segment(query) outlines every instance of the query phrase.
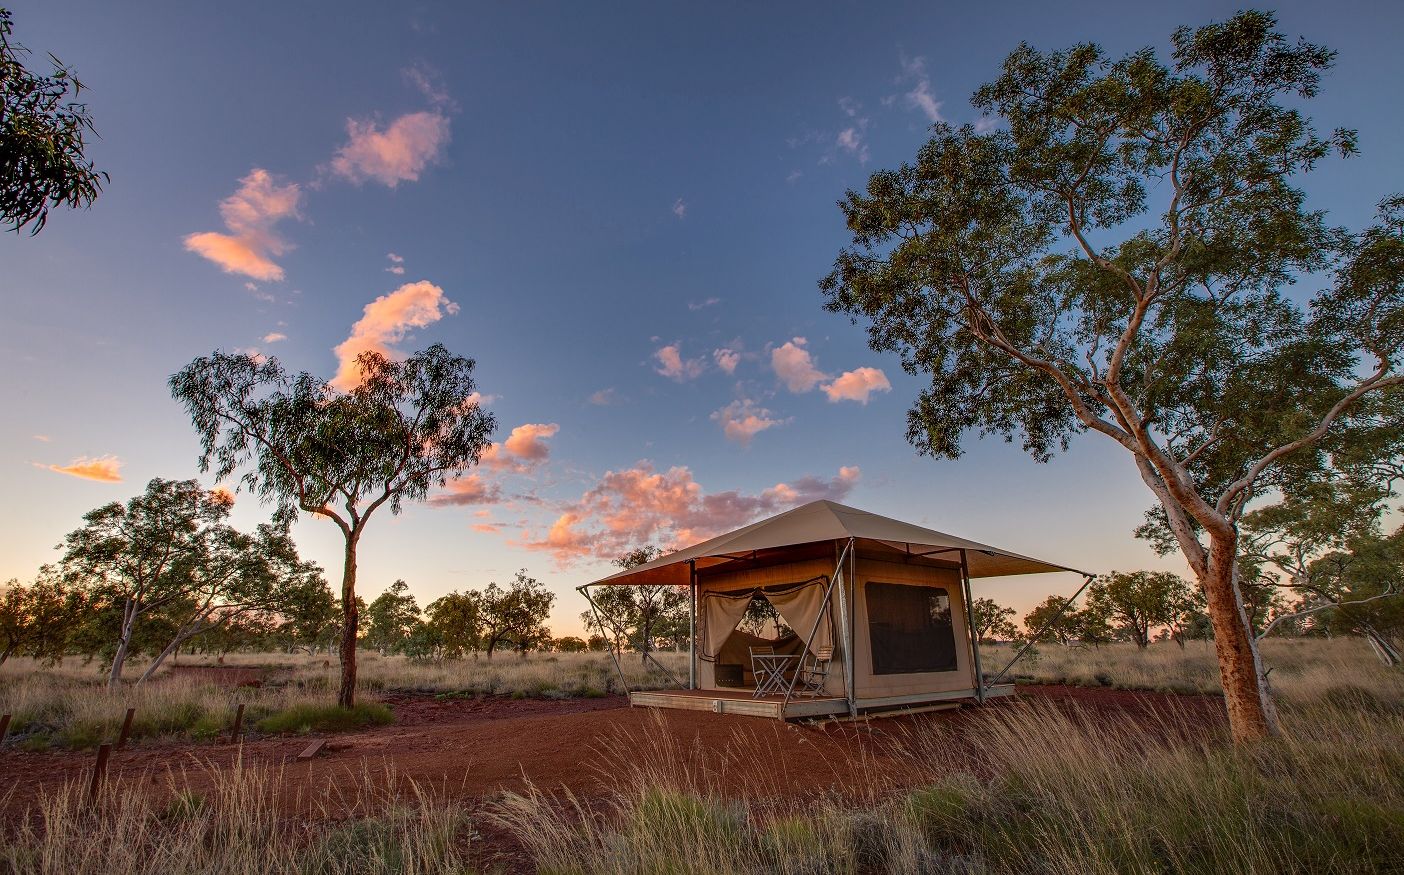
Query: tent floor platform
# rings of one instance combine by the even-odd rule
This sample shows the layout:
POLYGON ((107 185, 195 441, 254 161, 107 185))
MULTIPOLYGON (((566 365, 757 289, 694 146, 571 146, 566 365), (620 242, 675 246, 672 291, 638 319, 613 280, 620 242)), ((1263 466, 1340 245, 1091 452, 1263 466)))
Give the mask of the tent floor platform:
POLYGON ((632 706, 701 711, 759 717, 795 719, 835 715, 848 712, 847 700, 841 697, 792 697, 787 704, 783 697, 775 694, 756 698, 747 690, 709 690, 705 689, 675 690, 633 691, 628 694, 632 706))
MULTIPOLYGON (((672 689, 649 691, 631 691, 629 695, 631 706, 689 710, 770 718, 797 719, 834 716, 848 713, 847 700, 841 697, 795 697, 785 704, 783 696, 773 695, 756 698, 747 690, 672 689)), ((876 698, 859 698, 855 704, 860 713, 900 710, 939 703, 975 700, 978 692, 973 689, 935 692, 876 698)), ((986 687, 985 694, 986 699, 1015 695, 1015 687, 1011 683, 986 687)))

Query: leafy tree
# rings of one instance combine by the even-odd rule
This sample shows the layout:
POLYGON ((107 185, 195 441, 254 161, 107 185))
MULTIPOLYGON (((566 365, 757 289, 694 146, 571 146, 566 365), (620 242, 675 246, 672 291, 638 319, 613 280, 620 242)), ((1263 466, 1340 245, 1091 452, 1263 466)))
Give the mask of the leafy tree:
POLYGON ((1120 632, 1140 649, 1145 649, 1152 639, 1151 632, 1158 627, 1171 627, 1180 622, 1195 606, 1190 585, 1177 575, 1168 572, 1138 571, 1129 573, 1113 572, 1095 581, 1089 589, 1088 604, 1093 611, 1115 621, 1120 632))
POLYGON ((565 653, 575 653, 584 652, 588 649, 588 645, 585 640, 575 636, 565 636, 554 640, 552 645, 554 650, 565 653))
POLYGON ((24 655, 40 660, 53 661, 61 657, 87 612, 87 602, 84 592, 65 583, 46 566, 35 581, 27 585, 15 580, 10 580, 0 592, 0 666, 13 655, 24 655))
POLYGON ((504 588, 492 581, 481 593, 478 618, 480 640, 490 661, 496 647, 505 643, 515 647, 524 654, 528 649, 550 640, 550 633, 545 624, 556 596, 522 569, 517 572, 512 582, 504 588))
MULTIPOLYGON (((689 614, 689 590, 685 587, 666 585, 621 586, 596 587, 592 596, 601 616, 597 619, 593 610, 583 613, 582 618, 587 630, 606 632, 627 643, 646 662, 660 640, 676 640, 680 632, 685 638, 689 614)), ((613 564, 623 569, 630 569, 646 563, 662 555, 662 550, 651 545, 631 551, 617 558, 613 564)))
POLYGON ((1358 236, 1328 225, 1323 213, 1308 208, 1296 180, 1331 154, 1355 152, 1354 131, 1318 135, 1297 107, 1313 95, 1335 55, 1321 46, 1284 39, 1269 13, 1246 11, 1222 23, 1174 32, 1172 59, 1163 63, 1149 47, 1114 61, 1094 43, 1046 53, 1023 44, 1007 57, 1000 77, 976 91, 973 106, 1006 122, 988 133, 939 123, 913 164, 872 174, 865 192, 849 191, 840 205, 854 238, 822 283, 829 309, 867 319, 873 349, 900 353, 904 369, 932 380, 910 411, 908 437, 922 453, 955 458, 968 431, 1003 435, 1043 461, 1081 432, 1095 430, 1128 452, 1157 503, 1156 517, 1180 550, 1206 596, 1233 735, 1240 741, 1276 734, 1276 715, 1237 582, 1238 523, 1248 505, 1294 468, 1316 464, 1323 448, 1357 425, 1370 396, 1402 383, 1396 360, 1404 334, 1404 197, 1384 200, 1377 223, 1358 236), (1333 274, 1333 286, 1300 305, 1284 293, 1298 277, 1333 274))
POLYGON ((120 685, 124 664, 132 649, 137 628, 153 613, 183 597, 190 591, 192 567, 229 512, 226 497, 204 490, 196 480, 173 481, 156 478, 148 483, 145 493, 123 504, 115 502, 86 513, 84 526, 68 535, 59 547, 65 550, 60 567, 66 578, 84 586, 94 602, 104 602, 121 613, 115 624, 115 645, 111 658, 108 686, 120 685))
POLYGON ((1040 638, 1049 637, 1065 647, 1069 646, 1080 637, 1079 612, 1071 608, 1064 610, 1067 599, 1056 595, 1051 595, 1024 616, 1023 623, 1028 635, 1035 635, 1047 625, 1040 638))
POLYGON ((587 647, 590 652, 608 652, 612 646, 609 639, 605 636, 600 634, 591 634, 587 640, 587 647))
POLYGON ((254 638, 271 627, 273 613, 311 580, 325 588, 319 565, 303 561, 286 529, 261 524, 254 535, 243 534, 222 523, 209 527, 195 545, 196 553, 183 557, 176 567, 182 594, 165 608, 176 630, 139 679, 138 684, 150 679, 169 656, 194 637, 239 627, 231 640, 254 638))
POLYGON ((467 651, 477 651, 480 645, 479 630, 481 596, 472 590, 461 594, 454 591, 432 602, 426 608, 427 621, 437 637, 437 641, 445 656, 458 659, 467 651))
POLYGON ((359 618, 355 598, 358 547, 370 518, 384 505, 397 514, 406 500, 418 500, 479 461, 496 421, 475 402, 474 360, 453 355, 437 344, 400 362, 371 351, 358 356, 361 384, 344 393, 306 372, 290 376, 277 360, 217 352, 197 359, 169 379, 172 396, 184 405, 202 439, 201 470, 213 469, 222 481, 241 471, 242 486, 276 507, 275 520, 288 523, 303 512, 331 520, 343 535, 341 679, 337 703, 348 708, 354 705, 359 618))
POLYGON ((284 587, 278 606, 278 612, 283 619, 278 631, 291 647, 305 649, 311 655, 320 647, 330 647, 337 635, 339 614, 335 597, 325 579, 319 573, 315 576, 305 576, 284 587))
POLYGON ((973 600, 971 607, 972 615, 979 640, 991 639, 1012 640, 1018 636, 1019 632, 1013 620, 1017 613, 1014 609, 1001 606, 991 598, 980 597, 973 600))
POLYGON ((401 651, 420 621, 420 611, 415 597, 409 593, 407 584, 402 580, 396 580, 388 589, 370 603, 367 610, 368 627, 365 641, 383 655, 401 651))
POLYGON ((0 220, 17 233, 28 224, 35 235, 45 226, 51 206, 85 207, 92 203, 109 177, 95 168, 85 155, 87 133, 96 133, 86 105, 77 100, 84 86, 72 71, 50 53, 49 59, 54 69, 51 75, 38 75, 26 69, 21 59, 30 52, 12 39, 13 27, 11 11, 0 7, 0 220))

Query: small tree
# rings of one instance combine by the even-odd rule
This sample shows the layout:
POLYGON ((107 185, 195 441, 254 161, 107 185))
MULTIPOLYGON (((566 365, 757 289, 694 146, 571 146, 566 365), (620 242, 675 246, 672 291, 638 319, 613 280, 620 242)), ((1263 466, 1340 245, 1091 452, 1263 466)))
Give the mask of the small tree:
POLYGON ((1055 595, 1051 595, 1024 616, 1023 623, 1028 635, 1038 634, 1039 630, 1043 630, 1041 638, 1050 638, 1065 647, 1069 646, 1080 637, 1080 621, 1079 612, 1069 607, 1065 608, 1068 599, 1055 595))
POLYGON ((553 649, 559 652, 566 653, 577 653, 586 651, 589 648, 587 642, 583 639, 576 636, 564 636, 554 640, 552 644, 553 649))
POLYGON ((1013 620, 1017 612, 1012 608, 1001 607, 994 599, 982 597, 973 599, 971 611, 977 634, 978 640, 995 639, 1008 641, 1018 637, 1018 629, 1013 620))
POLYGON ((398 514, 406 500, 418 500, 479 461, 496 423, 475 401, 474 360, 453 355, 437 344, 400 362, 371 351, 357 357, 362 383, 345 393, 309 374, 288 375, 277 360, 220 353, 197 359, 169 379, 173 397, 184 405, 202 439, 201 471, 213 468, 219 480, 230 478, 242 469, 242 486, 276 507, 275 520, 290 522, 303 512, 331 520, 343 535, 341 674, 338 703, 347 708, 354 706, 359 618, 356 605, 357 549, 369 520, 383 505, 398 514))
POLYGON ((445 657, 458 658, 468 651, 476 652, 480 646, 479 628, 480 624, 480 594, 473 592, 458 593, 454 591, 432 602, 426 607, 427 623, 432 628, 445 657))
POLYGON ((1152 640, 1151 631, 1158 627, 1174 627, 1194 609, 1195 604, 1189 584, 1178 576, 1168 572, 1137 571, 1129 573, 1113 572, 1095 581, 1089 589, 1088 602, 1090 610, 1115 622, 1119 631, 1143 651, 1152 640))
POLYGON ((81 624, 87 612, 87 601, 84 592, 67 584, 46 567, 35 581, 29 584, 22 584, 17 580, 10 580, 0 591, 0 666, 13 655, 22 655, 45 661, 58 660, 66 650, 70 639, 81 624))
POLYGON ((108 175, 96 170, 86 156, 86 135, 95 131, 86 105, 76 100, 84 87, 71 70, 50 54, 54 69, 51 75, 37 75, 27 70, 21 60, 29 51, 12 40, 12 16, 9 10, 0 7, 0 220, 17 233, 28 224, 35 235, 45 226, 51 206, 85 207, 93 203, 108 175))
POLYGON ((497 647, 505 643, 517 647, 523 654, 532 647, 550 640, 550 633, 545 624, 556 596, 522 569, 517 572, 512 582, 505 588, 492 581, 481 594, 478 613, 479 635, 489 661, 497 647))
MULTIPOLYGON (((620 585, 595 588, 593 598, 600 612, 598 621, 593 611, 583 613, 582 618, 587 630, 607 632, 628 643, 645 663, 660 639, 676 640, 680 626, 684 631, 687 627, 689 590, 685 587, 672 585, 620 585)), ((662 555, 662 550, 651 545, 631 551, 617 558, 613 564, 622 569, 636 568, 662 555)))
POLYGON ((932 379, 909 413, 908 437, 922 452, 955 458, 968 431, 1001 434, 1043 461, 1082 431, 1096 431, 1127 452, 1157 503, 1156 513, 1205 592, 1233 736, 1240 742, 1277 733, 1275 712, 1237 581, 1239 519, 1290 466, 1315 464, 1322 446, 1356 425, 1369 397, 1404 382, 1396 361, 1404 339, 1404 198, 1385 199, 1376 224, 1358 236, 1328 225, 1322 213, 1308 208, 1296 180, 1333 152, 1355 152, 1355 134, 1344 129, 1319 137, 1296 105, 1315 94, 1334 53, 1278 34, 1273 15, 1247 10, 1222 23, 1173 33, 1173 59, 1165 64, 1148 48, 1114 61, 1093 43, 1047 53, 1023 44, 1006 58, 1001 76, 975 93, 974 107, 1007 123, 988 131, 939 123, 913 165, 873 174, 865 192, 849 191, 841 205, 854 238, 822 285, 830 309, 870 320, 870 345, 901 354, 904 368, 932 379), (1295 279, 1334 272, 1334 285, 1298 306, 1284 291, 1295 279))
POLYGON ((338 634, 340 614, 336 599, 325 579, 319 573, 315 576, 306 576, 285 587, 278 605, 278 612, 283 620, 278 628, 280 637, 286 641, 289 647, 305 649, 310 655, 323 647, 330 649, 338 634))
POLYGON ((108 682, 111 687, 118 686, 139 625, 154 613, 188 595, 192 584, 191 574, 206 546, 228 514, 229 503, 222 495, 204 490, 196 480, 172 481, 157 478, 150 481, 145 492, 123 504, 114 502, 86 513, 84 526, 68 535, 59 547, 65 550, 61 565, 63 576, 87 589, 93 601, 104 601, 119 610, 108 682))
POLYGON ((407 584, 402 580, 396 580, 388 589, 370 603, 367 609, 368 626, 365 641, 384 655, 402 650, 420 621, 420 611, 415 597, 409 593, 407 584))

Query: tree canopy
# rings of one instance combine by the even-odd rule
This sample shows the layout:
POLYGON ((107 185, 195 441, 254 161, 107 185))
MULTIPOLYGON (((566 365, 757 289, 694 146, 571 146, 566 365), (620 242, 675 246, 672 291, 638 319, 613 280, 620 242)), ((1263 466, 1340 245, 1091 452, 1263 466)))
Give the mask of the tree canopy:
POLYGON ((95 200, 108 177, 86 157, 86 136, 96 133, 87 106, 77 99, 85 87, 73 72, 50 53, 53 72, 44 76, 26 69, 23 60, 29 51, 13 40, 12 13, 0 7, 0 220, 16 233, 28 225, 35 235, 45 226, 51 206, 86 207, 95 200))
POLYGON ((1299 107, 1315 94, 1335 55, 1325 47, 1281 35, 1270 13, 1246 11, 1223 22, 1175 31, 1168 62, 1148 48, 1115 59, 1091 42, 1051 53, 1023 44, 1007 57, 998 78, 976 91, 972 104, 1002 122, 989 132, 939 122, 912 164, 878 172, 839 203, 853 237, 821 284, 829 309, 867 320, 871 347, 898 353, 904 369, 930 379, 908 414, 908 437, 921 453, 956 458, 968 433, 1000 435, 1044 461, 1082 431, 1096 431, 1130 453, 1174 541, 1206 593, 1234 735, 1242 740, 1276 732, 1275 715, 1237 587, 1237 523, 1250 503, 1374 422, 1372 397, 1401 384, 1398 356, 1404 337, 1404 197, 1384 197, 1374 226, 1353 234, 1308 205, 1298 180, 1329 156, 1357 150, 1353 130, 1318 134, 1299 107), (1294 295, 1293 285, 1330 279, 1321 291, 1294 295))
POLYGON ((184 405, 201 438, 201 471, 213 470, 219 481, 232 480, 275 507, 275 520, 288 523, 303 512, 331 520, 342 531, 345 547, 341 592, 343 617, 339 703, 351 708, 355 695, 355 650, 359 621, 355 598, 357 545, 370 518, 383 505, 398 514, 406 500, 420 500, 479 461, 495 426, 495 418, 478 404, 473 372, 476 363, 436 344, 399 362, 371 350, 358 356, 360 382, 348 392, 337 391, 327 381, 307 373, 289 374, 277 359, 218 352, 196 359, 168 381, 174 398, 184 405))

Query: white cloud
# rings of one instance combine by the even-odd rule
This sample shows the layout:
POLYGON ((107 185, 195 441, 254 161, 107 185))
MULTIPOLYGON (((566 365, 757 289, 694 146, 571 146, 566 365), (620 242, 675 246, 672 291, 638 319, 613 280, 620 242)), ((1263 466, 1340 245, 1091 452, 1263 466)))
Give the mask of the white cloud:
POLYGON ((270 332, 261 339, 265 343, 274 343, 287 340, 287 335, 280 332, 270 332))
POLYGON ((680 196, 674 203, 671 209, 672 213, 679 219, 685 218, 687 212, 688 206, 680 196))
POLYGON ((866 405, 873 392, 890 392, 891 385, 883 370, 871 367, 861 367, 844 373, 822 387, 830 402, 835 403, 846 400, 853 401, 866 405))
POLYGON ((698 302, 690 301, 687 306, 690 311, 699 311, 720 303, 721 299, 717 297, 710 297, 702 301, 698 302))
POLYGON ((714 350, 713 355, 714 360, 720 370, 729 375, 734 374, 741 358, 741 353, 737 350, 728 347, 725 347, 714 350))
POLYGON ((925 58, 920 56, 909 58, 902 54, 900 60, 903 71, 903 80, 913 83, 912 88, 903 95, 906 105, 922 111, 932 125, 943 120, 939 110, 943 104, 934 97, 930 80, 925 68, 925 58))
POLYGON ((808 341, 802 337, 796 337, 771 351, 771 361, 772 369, 788 389, 794 393, 802 393, 810 391, 823 380, 827 379, 827 375, 818 370, 809 351, 805 347, 808 341))
POLYGON ((784 424, 788 421, 777 417, 769 410, 759 406, 752 400, 743 398, 732 402, 726 406, 712 413, 709 417, 720 424, 727 439, 746 445, 757 433, 784 424))

